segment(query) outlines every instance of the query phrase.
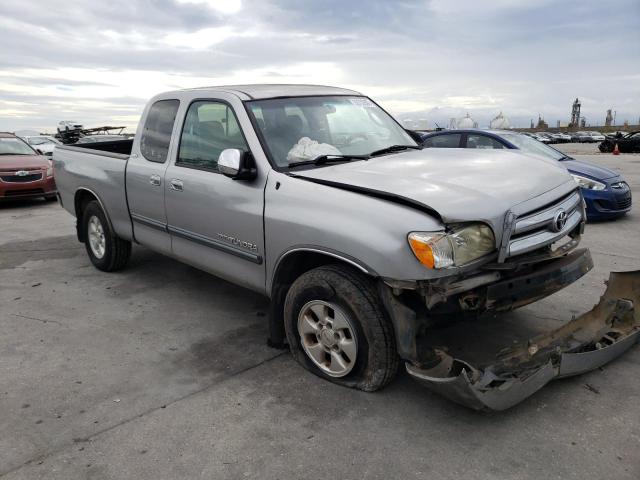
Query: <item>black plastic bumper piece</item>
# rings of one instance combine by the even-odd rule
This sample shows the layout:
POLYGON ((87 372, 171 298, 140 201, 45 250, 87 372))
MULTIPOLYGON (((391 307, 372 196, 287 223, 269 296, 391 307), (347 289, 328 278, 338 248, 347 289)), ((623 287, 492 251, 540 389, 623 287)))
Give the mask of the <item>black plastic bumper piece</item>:
POLYGON ((567 255, 539 266, 532 273, 521 275, 489 285, 487 289, 487 307, 497 311, 502 311, 520 307, 538 300, 554 293, 573 283, 591 270, 594 266, 589 249, 579 249, 567 255))

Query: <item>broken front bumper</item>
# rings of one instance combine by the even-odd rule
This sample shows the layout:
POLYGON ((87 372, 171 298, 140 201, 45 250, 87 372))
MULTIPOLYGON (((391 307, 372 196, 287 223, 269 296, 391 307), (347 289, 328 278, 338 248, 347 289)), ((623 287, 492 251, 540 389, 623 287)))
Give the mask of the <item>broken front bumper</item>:
POLYGON ((448 354, 444 349, 433 348, 432 352, 434 360, 431 368, 420 368, 407 364, 407 371, 430 389, 454 401, 474 409, 483 410, 504 410, 517 404, 533 394, 551 380, 583 373, 599 367, 619 356, 637 342, 640 336, 640 271, 610 273, 607 288, 599 303, 590 311, 551 331, 534 337, 498 353, 492 362, 476 367, 461 359, 448 354))

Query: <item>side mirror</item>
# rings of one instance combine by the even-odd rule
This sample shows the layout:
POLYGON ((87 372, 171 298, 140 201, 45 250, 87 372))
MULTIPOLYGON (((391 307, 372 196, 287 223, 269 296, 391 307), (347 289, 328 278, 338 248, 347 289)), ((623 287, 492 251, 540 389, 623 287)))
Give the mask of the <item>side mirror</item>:
POLYGON ((218 161, 218 170, 224 175, 235 180, 249 180, 254 179, 257 175, 254 159, 250 152, 244 152, 238 149, 225 149, 220 154, 218 161))

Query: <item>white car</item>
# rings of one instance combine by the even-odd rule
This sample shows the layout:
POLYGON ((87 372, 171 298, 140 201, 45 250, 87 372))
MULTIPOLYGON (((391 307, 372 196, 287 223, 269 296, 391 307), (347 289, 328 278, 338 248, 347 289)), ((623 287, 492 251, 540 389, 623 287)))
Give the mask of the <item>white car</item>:
POLYGON ((553 139, 554 138, 555 138, 557 143, 567 143, 571 141, 571 136, 567 134, 560 132, 552 134, 553 139))
POLYGON ((589 132, 593 142, 601 142, 605 140, 605 136, 599 132, 595 131, 593 131, 589 132))
POLYGON ((51 156, 56 145, 62 145, 62 143, 56 139, 50 136, 40 135, 42 136, 26 136, 22 138, 38 152, 44 155, 51 156))
POLYGON ((83 127, 83 125, 73 121, 60 121, 57 128, 58 132, 62 133, 63 132, 67 132, 77 130, 81 130, 83 127))

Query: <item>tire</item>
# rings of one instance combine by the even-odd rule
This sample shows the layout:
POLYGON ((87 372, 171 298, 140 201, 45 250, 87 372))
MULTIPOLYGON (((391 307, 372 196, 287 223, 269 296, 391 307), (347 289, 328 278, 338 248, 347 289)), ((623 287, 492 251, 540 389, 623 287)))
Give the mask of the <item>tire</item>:
POLYGON ((55 201, 57 200, 57 196, 55 195, 49 195, 44 197, 46 201, 55 201))
POLYGON ((110 226, 105 214, 97 200, 90 201, 84 210, 82 218, 82 226, 85 246, 89 257, 94 266, 100 270, 108 272, 116 271, 125 267, 129 260, 131 252, 131 243, 120 238, 113 231, 110 226), (98 243, 93 242, 94 238, 98 240, 98 243))
POLYGON ((327 265, 308 271, 295 280, 286 296, 284 309, 285 331, 292 354, 296 361, 313 373, 334 383, 365 391, 374 391, 382 388, 392 381, 397 372, 399 362, 393 327, 380 300, 373 280, 352 268, 340 265, 327 265), (326 325, 321 325, 322 316, 328 320, 326 325), (315 352, 315 358, 310 352, 315 352))

